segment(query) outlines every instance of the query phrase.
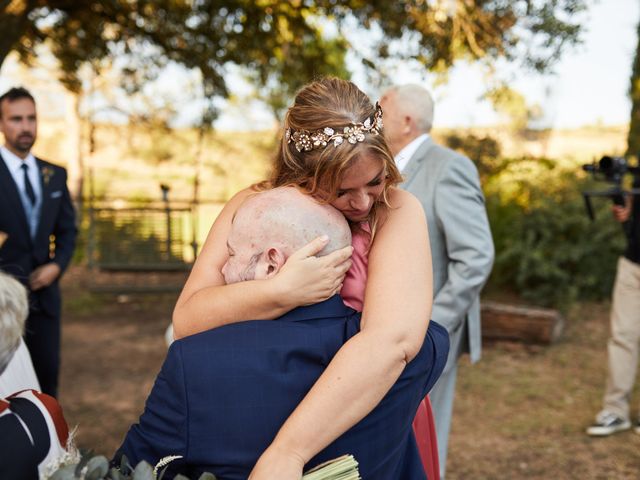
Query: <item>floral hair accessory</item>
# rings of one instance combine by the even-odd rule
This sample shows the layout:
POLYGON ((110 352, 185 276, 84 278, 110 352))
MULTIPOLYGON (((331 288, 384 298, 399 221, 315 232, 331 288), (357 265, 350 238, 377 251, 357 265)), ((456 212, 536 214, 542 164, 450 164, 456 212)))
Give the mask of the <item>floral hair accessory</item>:
POLYGON ((332 128, 328 127, 312 132, 305 130, 293 130, 289 127, 284 134, 288 145, 293 142, 297 152, 310 151, 317 148, 323 148, 332 142, 335 148, 346 141, 352 144, 359 142, 363 142, 367 133, 375 135, 380 134, 383 127, 382 117, 383 115, 382 109, 377 102, 373 117, 368 117, 363 123, 351 123, 350 125, 343 127, 342 132, 337 132, 332 128))

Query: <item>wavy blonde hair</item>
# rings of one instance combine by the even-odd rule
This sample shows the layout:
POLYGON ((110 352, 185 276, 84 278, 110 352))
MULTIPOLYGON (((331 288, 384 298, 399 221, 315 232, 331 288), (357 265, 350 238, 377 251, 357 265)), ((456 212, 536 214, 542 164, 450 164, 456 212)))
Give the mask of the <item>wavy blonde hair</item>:
POLYGON ((338 131, 351 124, 364 122, 368 118, 374 119, 375 107, 367 96, 352 82, 333 77, 328 77, 313 82, 303 87, 297 94, 293 104, 288 110, 284 120, 280 142, 270 179, 258 185, 258 189, 262 189, 293 185, 322 202, 330 203, 337 198, 337 192, 345 171, 355 163, 361 155, 368 153, 377 157, 384 163, 386 175, 382 194, 371 210, 367 220, 373 236, 380 219, 381 210, 389 207, 388 190, 402 181, 391 152, 382 134, 366 133, 364 141, 353 144, 345 142, 335 147, 331 142, 326 147, 300 152, 295 148, 294 142, 288 142, 285 133, 289 128, 294 131, 304 130, 312 132, 328 127, 338 131))

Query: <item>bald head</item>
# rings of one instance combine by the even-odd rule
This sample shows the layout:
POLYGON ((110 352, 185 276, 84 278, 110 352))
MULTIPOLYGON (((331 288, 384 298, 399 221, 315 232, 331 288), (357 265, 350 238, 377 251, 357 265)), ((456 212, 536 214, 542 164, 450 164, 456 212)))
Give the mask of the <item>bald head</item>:
POLYGON ((428 90, 419 85, 413 84, 397 86, 391 87, 385 91, 380 99, 380 103, 384 113, 384 134, 395 156, 401 149, 423 133, 429 133, 433 125, 434 111, 434 102, 428 90))
POLYGON ((329 244, 317 255, 322 256, 351 244, 351 233, 346 220, 342 214, 329 205, 321 205, 308 195, 303 194, 293 187, 282 187, 252 195, 237 210, 228 239, 229 257, 222 270, 226 283, 268 278, 276 274, 291 254, 314 239, 322 235, 329 236, 329 244))

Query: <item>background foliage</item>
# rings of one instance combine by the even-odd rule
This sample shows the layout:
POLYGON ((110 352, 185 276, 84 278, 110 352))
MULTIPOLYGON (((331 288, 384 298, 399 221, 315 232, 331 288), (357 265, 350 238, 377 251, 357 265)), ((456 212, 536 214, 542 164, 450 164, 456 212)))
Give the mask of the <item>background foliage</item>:
POLYGON ((616 260, 625 248, 625 240, 621 226, 611 218, 609 199, 598 199, 593 202, 597 220, 592 222, 587 215, 581 192, 587 190, 603 190, 609 186, 588 179, 577 163, 534 157, 504 158, 499 153, 499 144, 491 137, 479 138, 473 135, 462 137, 454 135, 446 138, 449 145, 474 159, 481 175, 496 252, 495 264, 486 288, 493 293, 513 293, 536 305, 557 307, 565 309, 578 300, 601 299, 609 296, 615 273, 616 260))
POLYGON ((316 76, 326 74, 348 75, 345 65, 345 52, 350 48, 377 78, 382 74, 377 64, 386 60, 414 60, 428 70, 445 72, 459 59, 486 61, 489 65, 497 59, 518 60, 525 66, 541 72, 549 69, 567 47, 579 41, 579 14, 586 9, 586 0, 519 0, 508 2, 501 0, 461 0, 428 2, 423 0, 351 0, 339 2, 335 0, 271 0, 257 2, 253 0, 134 0, 85 1, 51 0, 0 0, 0 67, 10 50, 16 51, 24 62, 32 61, 40 44, 48 43, 61 67, 61 79, 71 91, 77 92, 82 88, 78 73, 82 65, 91 64, 97 69, 104 59, 127 58, 124 81, 136 89, 171 61, 200 72, 204 97, 228 96, 225 74, 229 65, 243 66, 272 99, 271 105, 277 110, 282 107, 282 99, 316 76), (353 37, 353 31, 367 32, 353 37))
MULTIPOLYGON (((444 73, 459 60, 481 62, 490 73, 501 60, 516 61, 535 71, 546 72, 568 47, 580 41, 580 20, 589 0, 515 0, 388 1, 384 0, 314 1, 189 0, 121 0, 74 2, 63 0, 0 0, 0 66, 8 53, 14 50, 27 65, 39 55, 39 45, 46 45, 58 62, 60 79, 70 92, 82 92, 81 68, 90 65, 96 79, 111 69, 117 71, 121 89, 132 99, 169 64, 177 64, 200 75, 193 94, 208 99, 202 115, 203 129, 195 141, 193 131, 177 132, 169 127, 172 109, 153 110, 149 118, 130 118, 131 122, 146 125, 148 136, 141 144, 139 135, 126 138, 130 152, 150 165, 121 169, 111 179, 109 169, 101 168, 94 186, 98 196, 118 189, 121 182, 129 192, 146 191, 157 178, 170 181, 178 198, 199 198, 199 184, 208 190, 203 196, 223 200, 249 181, 236 186, 232 176, 253 160, 249 155, 234 164, 226 156, 211 159, 206 154, 212 135, 203 131, 215 116, 213 97, 228 97, 226 78, 230 68, 239 68, 255 84, 260 95, 278 115, 296 89, 310 79, 327 73, 348 77, 346 54, 352 54, 368 68, 372 79, 379 82, 393 62, 413 62, 430 71, 444 73)), ((606 202, 599 203, 598 222, 590 223, 584 211, 580 190, 589 186, 576 164, 542 158, 501 153, 502 142, 492 136, 456 132, 445 140, 477 162, 484 187, 497 251, 495 267, 488 289, 508 289, 537 304, 563 306, 582 298, 598 298, 608 294, 615 268, 615 259, 625 244, 619 226, 611 220, 606 202)), ((523 96, 499 82, 486 95, 509 121, 508 129, 525 141, 530 121, 539 114, 536 106, 527 105, 523 96)), ((634 153, 638 95, 638 59, 636 55, 630 91, 633 103, 629 150, 634 153)), ((92 163, 97 160, 100 140, 94 139, 91 125, 92 163)), ((230 141, 229 151, 246 142, 230 141)), ((108 144, 102 153, 116 155, 108 144)))

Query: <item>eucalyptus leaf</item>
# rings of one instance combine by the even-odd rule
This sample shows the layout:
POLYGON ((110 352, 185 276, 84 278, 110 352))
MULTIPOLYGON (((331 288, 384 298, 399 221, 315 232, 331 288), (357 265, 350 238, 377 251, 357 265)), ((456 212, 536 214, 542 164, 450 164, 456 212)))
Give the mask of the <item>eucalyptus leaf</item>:
POLYGON ((103 456, 97 456, 90 459, 87 464, 87 472, 85 475, 85 480, 100 480, 104 478, 107 474, 109 470, 109 464, 107 459, 103 456))
POLYGON ((67 465, 59 469, 51 476, 49 480, 76 480, 75 472, 76 464, 67 465))
POLYGON ((198 480, 217 480, 217 477, 213 474, 209 472, 205 472, 203 473, 202 473, 198 480))
POLYGON ((164 477, 168 468, 168 465, 161 470, 159 475, 157 476, 157 480, 163 480, 164 477))
POLYGON ((93 450, 91 449, 81 449, 80 451, 81 457, 75 469, 75 476, 79 478, 81 477, 81 473, 82 469, 86 466, 89 461, 94 455, 93 450))
POLYGON ((127 478, 116 468, 114 467, 110 469, 109 476, 111 480, 127 480, 127 478))
POLYGON ((174 477, 174 480, 190 480, 189 478, 183 475, 179 474, 174 477))
POLYGON ((148 463, 142 460, 135 468, 132 476, 132 480, 154 480, 153 467, 148 463))
POLYGON ((123 454, 121 458, 120 465, 120 472, 124 473, 126 475, 133 470, 126 455, 123 454))

